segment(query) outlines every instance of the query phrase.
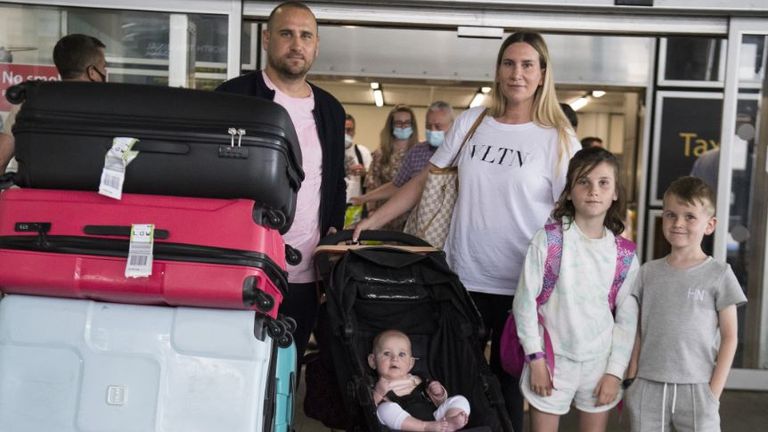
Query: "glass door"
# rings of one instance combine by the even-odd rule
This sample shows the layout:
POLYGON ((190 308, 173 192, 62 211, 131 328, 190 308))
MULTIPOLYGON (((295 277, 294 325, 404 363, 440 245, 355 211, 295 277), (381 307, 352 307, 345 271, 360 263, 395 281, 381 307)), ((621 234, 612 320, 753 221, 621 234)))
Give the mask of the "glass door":
POLYGON ((747 296, 749 304, 739 309, 739 343, 733 370, 728 382, 728 388, 768 391, 768 300, 767 253, 768 239, 766 227, 768 223, 768 177, 766 151, 768 140, 768 111, 766 61, 768 54, 768 20, 733 18, 729 30, 719 164, 715 164, 718 180, 717 188, 718 196, 717 208, 718 220, 714 249, 715 257, 730 264, 747 296))

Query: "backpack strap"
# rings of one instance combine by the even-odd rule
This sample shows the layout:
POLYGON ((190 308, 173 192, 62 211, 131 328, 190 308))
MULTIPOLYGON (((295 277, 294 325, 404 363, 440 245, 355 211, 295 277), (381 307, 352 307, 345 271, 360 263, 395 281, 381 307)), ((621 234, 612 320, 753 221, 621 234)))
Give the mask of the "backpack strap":
POLYGON ((554 381, 555 362, 553 345, 551 339, 544 322, 544 318, 540 311, 540 306, 547 302, 553 291, 557 282, 559 275, 562 254, 563 240, 563 236, 562 223, 556 222, 545 225, 545 229, 547 240, 547 252, 544 267, 543 281, 542 290, 536 299, 538 322, 543 330, 543 337, 545 358, 550 374, 550 378, 554 381))
POLYGON ((617 294, 625 279, 632 263, 636 247, 635 243, 617 234, 615 237, 617 253, 615 274, 611 288, 609 292, 608 302, 612 312, 615 313, 617 294))
MULTIPOLYGON (((358 163, 359 164, 364 166, 364 160, 361 152, 357 144, 353 144, 354 149, 358 163)), ((365 177, 365 173, 360 176, 360 189, 362 194, 366 194, 365 180, 364 182, 365 177)), ((362 217, 365 218, 368 216, 367 210, 367 206, 363 205, 363 213, 362 217)))
POLYGON ((547 302, 553 292, 559 276, 563 244, 563 234, 562 225, 559 221, 545 225, 545 229, 547 240, 547 252, 544 266, 543 283, 542 290, 537 297, 537 306, 540 306, 547 302))
MULTIPOLYGON (((561 222, 556 222, 545 225, 545 230, 547 238, 547 254, 545 259, 542 290, 536 299, 538 320, 543 330, 544 348, 551 378, 554 374, 554 352, 550 336, 544 324, 544 318, 539 310, 540 306, 547 302, 553 291, 558 280, 563 249, 563 231, 561 222)), ((615 313, 616 299, 618 292, 626 277, 634 257, 636 246, 633 242, 616 234, 615 239, 617 251, 616 268, 612 285, 609 293, 608 300, 612 313, 615 313)))

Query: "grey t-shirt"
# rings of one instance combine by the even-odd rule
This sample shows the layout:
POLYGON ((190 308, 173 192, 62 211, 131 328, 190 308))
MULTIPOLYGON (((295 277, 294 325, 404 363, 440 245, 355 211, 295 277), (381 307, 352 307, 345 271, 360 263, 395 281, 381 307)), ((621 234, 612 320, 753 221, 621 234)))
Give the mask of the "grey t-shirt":
POLYGON ((643 265, 633 287, 632 294, 639 300, 641 311, 641 343, 638 376, 653 381, 684 384, 709 382, 714 368, 719 344, 718 311, 732 305, 746 304, 746 298, 730 266, 716 261, 710 257, 702 263, 689 269, 677 269, 668 264, 666 258, 652 261, 643 265))

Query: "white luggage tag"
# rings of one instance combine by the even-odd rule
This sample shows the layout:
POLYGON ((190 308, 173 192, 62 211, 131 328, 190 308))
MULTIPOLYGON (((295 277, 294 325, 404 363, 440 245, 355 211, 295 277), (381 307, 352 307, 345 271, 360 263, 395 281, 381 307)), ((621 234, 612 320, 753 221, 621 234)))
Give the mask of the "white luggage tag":
POLYGON ((147 277, 152 274, 153 254, 154 224, 132 224, 131 229, 129 248, 128 259, 124 275, 128 278, 147 277))
POLYGON ((105 156, 105 162, 101 178, 99 189, 100 194, 116 199, 121 199, 126 170, 126 166, 137 156, 139 152, 131 150, 138 139, 127 137, 114 137, 112 146, 105 156))

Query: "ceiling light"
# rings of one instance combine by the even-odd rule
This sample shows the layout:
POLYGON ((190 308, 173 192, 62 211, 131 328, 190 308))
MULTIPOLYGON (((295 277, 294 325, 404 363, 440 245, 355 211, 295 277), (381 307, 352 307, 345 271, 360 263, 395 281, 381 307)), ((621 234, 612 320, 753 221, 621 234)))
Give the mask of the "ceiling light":
POLYGON ((569 103, 569 104, 574 111, 578 111, 579 110, 587 105, 589 101, 587 97, 583 96, 569 103))
POLYGON ((485 99, 485 95, 480 91, 478 91, 474 96, 472 100, 469 105, 470 108, 476 107, 482 105, 485 99))
POLYGON ((593 90, 591 93, 592 96, 596 98, 598 98, 603 97, 606 93, 605 91, 599 90, 593 90))
POLYGON ((373 94, 375 105, 378 107, 382 107, 384 104, 383 92, 380 88, 376 88, 378 89, 373 90, 373 94))
POLYGON ((503 39, 504 29, 500 27, 481 27, 459 26, 457 32, 458 37, 469 38, 476 38, 499 39, 503 39))
POLYGON ((371 82, 370 85, 372 90, 375 90, 380 88, 380 84, 377 82, 371 82))
POLYGON ((480 90, 483 94, 488 94, 492 90, 491 87, 490 87, 484 86, 486 87, 481 87, 480 90))
POLYGON ((354 79, 342 79, 341 82, 344 83, 350 84, 355 83, 358 81, 354 79))

